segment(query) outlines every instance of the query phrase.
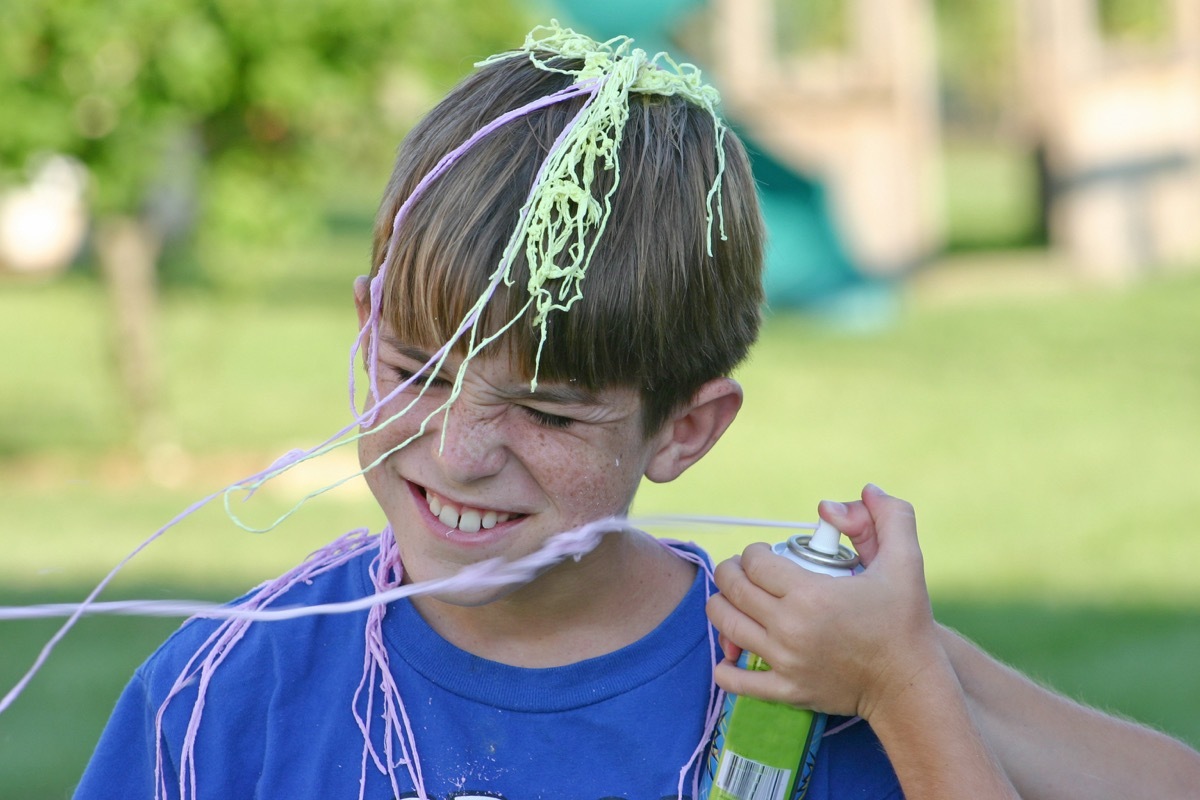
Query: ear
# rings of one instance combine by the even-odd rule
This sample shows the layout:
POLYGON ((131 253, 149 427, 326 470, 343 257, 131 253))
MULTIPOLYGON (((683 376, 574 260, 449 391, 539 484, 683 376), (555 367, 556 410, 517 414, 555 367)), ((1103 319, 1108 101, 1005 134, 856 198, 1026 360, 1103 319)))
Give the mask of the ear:
POLYGON ((657 436, 662 444, 652 457, 645 473, 646 477, 655 482, 664 483, 675 479, 710 450, 734 420, 743 402, 742 387, 732 379, 723 377, 711 380, 703 385, 688 403, 674 412, 657 436))
POLYGON ((354 299, 357 312, 359 327, 360 331, 365 324, 370 314, 370 280, 368 276, 358 276, 354 282, 354 299))

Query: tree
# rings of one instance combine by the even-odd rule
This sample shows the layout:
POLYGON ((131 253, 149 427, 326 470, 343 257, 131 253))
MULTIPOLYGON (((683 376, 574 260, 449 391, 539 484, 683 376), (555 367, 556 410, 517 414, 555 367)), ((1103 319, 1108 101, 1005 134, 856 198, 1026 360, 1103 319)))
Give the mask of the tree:
POLYGON ((490 0, 15 0, 0 4, 0 103, 6 121, 0 127, 0 180, 20 170, 38 154, 66 154, 81 160, 89 169, 95 252, 113 300, 117 359, 142 448, 152 447, 168 434, 160 396, 154 327, 156 271, 165 238, 198 223, 227 237, 270 236, 295 218, 316 171, 390 150, 411 121, 410 86, 440 87, 465 72, 472 60, 518 43, 527 23, 512 3, 490 0))

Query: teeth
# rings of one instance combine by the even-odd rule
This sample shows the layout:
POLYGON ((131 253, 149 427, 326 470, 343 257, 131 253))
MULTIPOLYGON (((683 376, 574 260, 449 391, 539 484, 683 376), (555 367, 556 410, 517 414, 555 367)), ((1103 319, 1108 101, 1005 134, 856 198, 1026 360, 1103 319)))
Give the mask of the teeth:
POLYGON ((480 512, 472 509, 465 509, 462 513, 458 521, 458 526, 460 531, 468 533, 475 533, 479 531, 481 526, 481 517, 480 512))
POLYGON ((426 497, 430 511, 443 524, 451 528, 455 528, 465 533, 476 533, 482 529, 488 530, 513 518, 513 514, 489 510, 485 511, 468 507, 460 507, 427 490, 426 497))
POLYGON ((445 504, 438 516, 439 520, 444 524, 452 528, 458 527, 459 521, 459 515, 457 511, 452 505, 445 504))

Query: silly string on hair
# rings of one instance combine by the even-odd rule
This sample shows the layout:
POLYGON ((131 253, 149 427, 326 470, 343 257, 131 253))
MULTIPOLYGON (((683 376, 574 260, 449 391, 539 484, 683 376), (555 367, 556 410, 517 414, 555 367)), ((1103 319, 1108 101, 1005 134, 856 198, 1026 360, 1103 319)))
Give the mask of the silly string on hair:
MULTIPOLYGON (((365 788, 368 766, 387 774, 399 795, 396 767, 404 766, 420 797, 425 795, 415 741, 397 688, 391 681, 380 625, 388 603, 402 596, 441 589, 530 581, 549 563, 583 556, 609 531, 629 526, 629 521, 605 520, 548 539, 541 550, 520 562, 484 562, 445 580, 450 586, 403 585, 403 567, 389 528, 374 537, 359 531, 333 542, 280 579, 265 584, 241 603, 221 609, 170 604, 98 604, 96 598, 132 557, 199 508, 220 496, 232 521, 250 531, 265 532, 278 526, 309 500, 367 472, 421 436, 434 416, 447 413, 461 392, 469 361, 527 315, 540 334, 530 389, 534 391, 551 313, 568 311, 580 299, 595 248, 608 223, 620 176, 619 151, 628 117, 630 95, 680 96, 711 115, 715 133, 715 176, 706 197, 708 253, 712 255, 714 235, 725 238, 721 193, 726 127, 717 112, 719 93, 703 83, 695 66, 676 62, 663 52, 651 57, 623 35, 602 43, 554 23, 533 29, 520 49, 478 62, 481 68, 511 58, 527 58, 536 68, 573 76, 573 85, 497 117, 450 152, 424 177, 396 211, 389 245, 368 286, 369 312, 350 350, 350 400, 354 419, 340 431, 312 449, 289 451, 271 466, 193 504, 153 534, 103 578, 82 603, 71 607, 40 607, 23 616, 69 616, 22 679, 0 702, 0 713, 12 703, 69 629, 86 613, 187 613, 224 619, 182 673, 158 714, 160 764, 155 784, 158 795, 170 794, 161 767, 162 748, 161 721, 166 707, 184 686, 194 682, 199 688, 182 748, 177 791, 181 797, 196 796, 195 736, 201 722, 205 691, 227 654, 253 622, 285 615, 267 607, 294 585, 330 569, 370 546, 379 548, 371 570, 375 593, 354 608, 369 607, 363 675, 352 709, 364 738, 361 786, 365 788), (464 153, 503 126, 548 106, 583 97, 582 107, 555 140, 537 171, 513 231, 486 288, 457 326, 454 333, 418 372, 381 397, 378 386, 378 359, 384 282, 396 249, 396 235, 409 211, 464 153), (261 486, 301 463, 359 439, 409 413, 425 393, 455 347, 466 336, 467 347, 446 400, 423 419, 415 433, 355 473, 309 494, 267 527, 251 528, 235 514, 230 499, 239 492, 248 500, 261 486), (527 302, 493 334, 481 336, 477 326, 500 285, 514 286, 512 267, 520 253, 528 264, 527 302), (368 390, 360 412, 355 379, 358 359, 365 346, 368 390), (382 409, 424 377, 424 385, 389 418, 379 421, 382 409), (596 181, 603 172, 612 172, 607 191, 597 197, 596 181), (381 752, 373 735, 374 725, 383 724, 381 752)), ((304 608, 284 611, 290 616, 346 612, 351 608, 304 608)), ((683 796, 685 777, 703 755, 704 741, 681 771, 679 793, 683 796)), ((714 688, 707 712, 710 730, 720 707, 720 693, 714 688)), ((0 609, 0 619, 21 618, 21 609, 0 609)))
POLYGON ((225 493, 226 512, 240 527, 253 532, 267 532, 282 523, 305 502, 364 473, 423 434, 430 420, 447 412, 461 392, 469 361, 510 329, 532 308, 531 324, 539 328, 539 341, 530 389, 535 391, 542 349, 547 336, 549 314, 568 311, 582 296, 583 282, 597 243, 609 222, 612 198, 621 180, 618 151, 628 117, 630 94, 681 96, 710 114, 714 127, 716 172, 707 197, 708 255, 712 255, 714 233, 725 239, 724 216, 719 196, 725 167, 724 140, 727 129, 717 110, 721 98, 715 88, 704 83, 695 65, 676 62, 663 52, 651 57, 623 35, 602 43, 553 22, 529 32, 522 48, 477 62, 477 67, 524 56, 539 69, 575 77, 571 86, 501 115, 446 155, 425 175, 395 213, 389 245, 369 285, 369 314, 350 352, 350 401, 355 420, 317 448, 289 452, 267 470, 231 486, 225 493), (445 343, 415 377, 400 384, 385 398, 378 395, 377 352, 382 316, 382 293, 403 220, 432 184, 476 144, 504 126, 542 108, 584 96, 584 105, 559 135, 538 170, 501 259, 486 288, 445 343), (457 370, 447 399, 423 419, 416 433, 352 475, 313 492, 268 526, 253 528, 242 522, 232 507, 231 495, 244 490, 247 499, 262 485, 300 463, 366 436, 375 425, 385 426, 407 414, 423 394, 456 345, 467 335, 467 352, 457 370), (512 265, 522 251, 528 264, 528 300, 514 316, 488 337, 479 338, 478 322, 500 285, 513 286, 512 265), (415 383, 420 374, 427 377, 417 396, 384 422, 376 423, 381 408, 415 383), (369 400, 361 413, 357 409, 356 377, 357 360, 365 341, 369 400), (605 195, 597 200, 593 186, 600 170, 612 171, 613 179, 605 195), (576 70, 563 67, 561 58, 583 62, 576 70))
POLYGON ((520 51, 493 56, 476 67, 524 56, 540 69, 574 76, 576 86, 593 86, 591 100, 551 150, 522 211, 522 220, 510 238, 502 264, 505 284, 512 285, 508 273, 514 253, 523 247, 529 268, 528 292, 535 308, 532 323, 541 330, 531 388, 536 388, 537 368, 547 333, 547 318, 552 311, 567 311, 582 295, 582 285, 597 242, 608 224, 612 199, 620 182, 618 151, 629 114, 629 94, 680 96, 709 112, 714 122, 718 169, 708 196, 709 255, 712 251, 713 203, 723 239, 725 235, 719 196, 724 169, 724 125, 716 110, 720 97, 714 88, 703 83, 696 66, 674 62, 665 52, 651 57, 633 45, 632 38, 621 36, 602 43, 554 24, 532 30, 520 51), (599 201, 594 196, 593 187, 598 167, 615 173, 610 188, 599 201), (582 66, 574 70, 551 64, 546 54, 583 61, 582 66), (560 281, 556 293, 546 286, 552 280, 560 281), (590 246, 585 246, 587 232, 595 232, 590 246))

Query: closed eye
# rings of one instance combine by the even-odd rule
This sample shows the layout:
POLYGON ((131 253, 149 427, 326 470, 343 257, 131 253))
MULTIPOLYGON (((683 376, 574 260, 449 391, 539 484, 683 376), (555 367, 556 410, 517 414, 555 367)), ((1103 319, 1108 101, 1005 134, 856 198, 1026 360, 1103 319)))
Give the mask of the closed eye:
POLYGON ((576 421, 569 417, 551 414, 529 406, 521 406, 525 413, 533 419, 535 423, 543 427, 561 429, 567 428, 576 421))
MULTIPOLYGON (((410 381, 417 373, 398 366, 392 365, 390 369, 402 383, 410 381)), ((429 383, 429 388, 449 388, 451 385, 449 381, 439 377, 434 377, 429 383)))

